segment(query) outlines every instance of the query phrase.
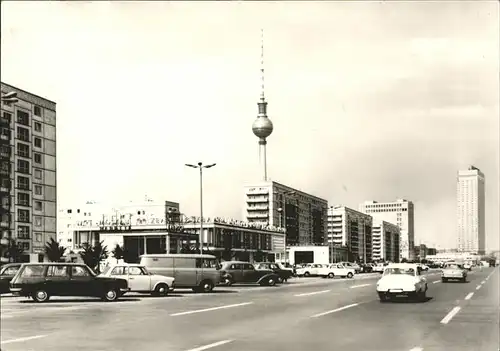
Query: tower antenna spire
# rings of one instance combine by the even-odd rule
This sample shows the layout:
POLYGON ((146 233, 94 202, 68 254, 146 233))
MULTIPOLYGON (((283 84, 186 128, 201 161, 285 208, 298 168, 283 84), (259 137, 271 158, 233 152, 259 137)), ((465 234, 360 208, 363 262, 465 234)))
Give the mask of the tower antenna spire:
POLYGON ((261 75, 261 90, 260 99, 265 102, 265 98, 264 79, 264 35, 264 31, 262 27, 261 30, 261 63, 260 67, 261 75))

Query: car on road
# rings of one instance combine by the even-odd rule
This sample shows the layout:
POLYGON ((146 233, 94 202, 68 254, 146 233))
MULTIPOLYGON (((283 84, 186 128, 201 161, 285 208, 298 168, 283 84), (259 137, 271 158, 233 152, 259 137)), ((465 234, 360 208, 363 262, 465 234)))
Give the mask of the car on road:
POLYGON ((327 278, 333 278, 336 276, 342 277, 353 278, 354 274, 355 274, 355 270, 352 268, 347 267, 342 264, 338 263, 334 263, 318 269, 318 274, 320 277, 327 278))
POLYGON ((141 256, 139 265, 146 267, 149 272, 160 275, 175 278, 175 289, 190 288, 195 292, 208 293, 212 291, 219 283, 221 279, 221 275, 218 269, 220 266, 215 256, 206 254, 146 254, 141 256))
POLYGON ((175 288, 175 279, 171 277, 150 273, 145 266, 142 266, 138 264, 129 264, 125 263, 123 264, 119 264, 107 266, 99 276, 114 278, 118 278, 127 280, 130 292, 147 293, 156 296, 165 296, 175 288))
POLYGON ((258 269, 252 264, 248 262, 236 261, 227 261, 222 263, 220 270, 222 280, 225 285, 229 286, 236 283, 256 283, 262 285, 274 286, 279 282, 280 278, 274 271, 265 269, 258 269))
POLYGON ((359 264, 350 262, 340 262, 340 263, 349 268, 353 268, 354 269, 356 274, 360 273, 361 272, 361 268, 359 264))
POLYGON ((361 269, 360 273, 371 273, 373 270, 373 266, 371 264, 367 263, 360 265, 361 269))
POLYGON ((466 282, 467 276, 467 272, 461 264, 448 262, 444 266, 442 270, 441 278, 442 282, 447 282, 450 280, 459 280, 463 282, 466 282))
POLYGON ((421 274, 417 264, 399 263, 401 264, 390 264, 385 267, 382 278, 376 283, 376 290, 381 302, 387 302, 394 298, 401 297, 423 301, 426 299, 426 293, 428 288, 426 279, 421 274))
POLYGON ((282 269, 278 264, 270 262, 264 262, 260 263, 254 263, 255 268, 259 270, 266 270, 275 272, 279 277, 278 283, 279 282, 280 283, 285 282, 292 277, 293 277, 293 271, 286 269, 282 269))
POLYGON ((313 264, 309 263, 311 264, 306 264, 301 267, 297 268, 296 271, 297 276, 302 277, 300 276, 308 277, 312 276, 316 276, 318 275, 318 271, 319 269, 325 267, 323 266, 327 266, 327 264, 313 264))
POLYGON ((281 269, 285 270, 289 270, 292 274, 292 276, 296 276, 296 270, 294 266, 288 263, 286 263, 276 262, 276 263, 281 269))
POLYGON ((115 301, 121 296, 129 290, 127 281, 123 279, 97 276, 87 265, 78 263, 25 263, 19 269, 10 284, 10 291, 16 295, 31 297, 35 301, 40 303, 48 301, 51 296, 68 296, 91 297, 99 297, 105 301, 115 301))
POLYGON ((427 271, 429 270, 429 266, 428 266, 424 264, 418 264, 419 269, 421 269, 423 271, 427 271))
POLYGON ((463 264, 464 269, 465 269, 469 271, 471 271, 473 266, 471 262, 467 262, 463 264))
POLYGON ((9 287, 10 283, 10 282, 17 272, 21 266, 23 264, 19 263, 13 263, 9 264, 6 264, 0 267, 0 294, 7 293, 11 292, 10 291, 9 287))
POLYGON ((382 263, 378 263, 373 267, 372 271, 375 272, 382 274, 383 273, 386 266, 386 265, 382 263))

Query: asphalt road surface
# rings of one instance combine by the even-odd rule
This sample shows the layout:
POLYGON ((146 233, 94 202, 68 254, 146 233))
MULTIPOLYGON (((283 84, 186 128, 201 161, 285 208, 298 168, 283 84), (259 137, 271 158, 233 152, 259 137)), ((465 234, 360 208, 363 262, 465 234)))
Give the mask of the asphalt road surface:
POLYGON ((57 351, 61 350, 118 351, 146 350, 151 351, 194 351, 211 350, 215 351, 300 350, 329 351, 333 350, 356 351, 499 351, 499 268, 484 268, 471 272, 467 283, 441 283, 439 274, 428 274, 428 302, 406 302, 380 303, 374 288, 379 274, 358 276, 354 279, 295 279, 290 283, 274 287, 219 287, 212 294, 195 294, 188 291, 179 291, 167 297, 157 298, 141 295, 126 297, 116 303, 106 303, 91 299, 69 299, 54 298, 47 304, 38 304, 23 298, 5 297, 1 299, 1 351, 57 351))

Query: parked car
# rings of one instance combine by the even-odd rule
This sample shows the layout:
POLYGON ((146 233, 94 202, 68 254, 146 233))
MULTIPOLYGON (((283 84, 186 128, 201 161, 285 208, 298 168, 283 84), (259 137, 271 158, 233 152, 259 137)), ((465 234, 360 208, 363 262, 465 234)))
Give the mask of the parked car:
POLYGON ((279 277, 278 283, 286 282, 289 278, 293 277, 293 272, 290 270, 286 269, 282 269, 278 264, 269 262, 265 262, 261 263, 255 263, 254 265, 256 269, 261 270, 274 271, 279 277))
POLYGON ((264 269, 256 269, 254 265, 248 262, 234 261, 227 261, 222 263, 221 269, 220 269, 222 280, 225 284, 229 286, 235 283, 256 283, 262 285, 274 286, 280 279, 279 275, 274 272, 275 271, 264 269))
POLYGON ((130 292, 149 293, 154 296, 165 296, 175 288, 175 278, 151 273, 145 267, 137 264, 130 264, 124 263, 122 264, 117 264, 106 267, 102 274, 98 275, 105 277, 119 278, 127 280, 130 292))
POLYGON ((318 269, 318 275, 324 278, 333 278, 336 276, 351 278, 353 278, 355 271, 353 268, 349 268, 339 263, 334 263, 318 269))
POLYGON ((141 256, 140 265, 146 267, 149 272, 156 274, 175 278, 175 288, 190 288, 195 292, 202 292, 207 293, 212 291, 216 285, 218 285, 221 279, 221 275, 218 269, 220 266, 215 256, 206 254, 146 254, 141 256))
POLYGON ((463 282, 466 282, 467 277, 467 273, 463 266, 457 263, 450 263, 450 262, 445 264, 442 270, 442 273, 441 278, 442 282, 446 282, 450 280, 459 280, 463 282))
POLYGON ((296 276, 296 271, 295 267, 288 263, 286 263, 276 262, 276 263, 281 269, 285 270, 289 270, 292 274, 292 276, 296 276))
POLYGON ((467 262, 463 264, 464 269, 465 269, 469 271, 472 271, 473 264, 471 262, 467 262))
POLYGON ((340 262, 340 263, 349 268, 353 268, 354 269, 356 274, 360 273, 361 272, 361 268, 359 264, 355 263, 347 262, 340 262))
POLYGON ((12 264, 7 264, 3 265, 0 269, 0 294, 5 293, 9 293, 10 291, 9 286, 10 282, 17 272, 21 266, 23 264, 19 263, 10 263, 12 264))
POLYGON ((19 269, 10 284, 10 291, 17 295, 31 297, 37 302, 47 302, 51 296, 84 296, 99 297, 106 301, 115 301, 121 296, 129 290, 127 281, 123 279, 103 277, 98 277, 86 264, 72 263, 25 263, 19 269))
POLYGON ((417 265, 415 264, 401 263, 399 264, 390 264, 385 267, 382 278, 376 283, 376 288, 380 301, 383 302, 389 301, 393 298, 398 297, 403 297, 422 300, 422 301, 426 299, 426 293, 428 288, 426 279, 421 275, 417 265))
POLYGON ((373 267, 372 271, 375 272, 377 272, 381 274, 384 272, 385 266, 383 263, 378 263, 373 267))
POLYGON ((318 274, 318 270, 324 266, 328 266, 325 264, 307 264, 302 267, 298 268, 297 269, 297 276, 302 276, 306 277, 313 276, 317 276, 318 274))
POLYGON ((361 271, 361 273, 371 273, 373 270, 373 266, 371 264, 367 263, 368 264, 362 264, 360 265, 361 271))

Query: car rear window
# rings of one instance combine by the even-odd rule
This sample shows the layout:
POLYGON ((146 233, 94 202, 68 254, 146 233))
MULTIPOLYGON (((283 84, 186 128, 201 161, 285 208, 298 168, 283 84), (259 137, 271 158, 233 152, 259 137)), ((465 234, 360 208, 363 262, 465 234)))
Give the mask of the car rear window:
POLYGON ((31 265, 25 267, 21 274, 21 277, 41 277, 45 274, 44 273, 45 266, 31 265))

